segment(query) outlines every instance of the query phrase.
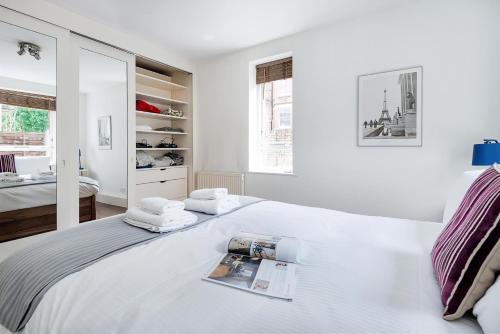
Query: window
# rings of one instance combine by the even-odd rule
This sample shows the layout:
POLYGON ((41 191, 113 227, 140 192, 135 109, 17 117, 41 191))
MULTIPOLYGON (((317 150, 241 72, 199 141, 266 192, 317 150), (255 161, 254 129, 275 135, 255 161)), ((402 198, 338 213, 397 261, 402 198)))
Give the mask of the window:
POLYGON ((283 173, 288 174, 293 173, 293 98, 292 89, 293 85, 292 72, 292 57, 258 65, 251 69, 255 70, 256 76, 255 84, 251 88, 249 151, 249 170, 255 172, 283 173))
POLYGON ((0 104, 0 153, 13 153, 19 156, 49 156, 53 164, 55 161, 55 111, 51 111, 24 107, 14 106, 6 104, 0 104))

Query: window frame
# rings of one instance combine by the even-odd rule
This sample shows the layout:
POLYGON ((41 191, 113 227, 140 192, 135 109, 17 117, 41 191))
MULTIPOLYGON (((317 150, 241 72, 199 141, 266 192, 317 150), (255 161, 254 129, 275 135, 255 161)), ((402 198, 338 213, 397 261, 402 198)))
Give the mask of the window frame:
POLYGON ((285 176, 296 176, 295 161, 296 154, 295 145, 295 133, 293 125, 293 99, 294 93, 293 74, 292 77, 292 99, 291 104, 292 110, 290 127, 292 131, 291 136, 292 155, 291 158, 291 169, 289 172, 284 170, 270 170, 261 168, 255 163, 259 160, 256 156, 258 147, 260 142, 260 137, 255 130, 259 128, 262 123, 260 118, 261 114, 258 110, 257 104, 259 91, 259 84, 256 83, 256 66, 264 63, 291 57, 293 57, 292 52, 286 52, 277 55, 259 59, 249 62, 249 100, 248 123, 247 165, 247 173, 254 174, 263 174, 285 176))

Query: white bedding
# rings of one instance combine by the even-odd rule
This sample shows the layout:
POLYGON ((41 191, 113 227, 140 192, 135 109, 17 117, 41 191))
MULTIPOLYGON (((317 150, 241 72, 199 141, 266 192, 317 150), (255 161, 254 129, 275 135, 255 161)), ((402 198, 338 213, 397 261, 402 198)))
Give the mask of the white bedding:
MULTIPOLYGON (((21 209, 41 206, 55 204, 56 202, 56 183, 46 183, 44 184, 35 184, 27 186, 12 187, 6 188, 0 188, 0 212, 4 212, 21 209)), ((79 192, 80 198, 89 197, 96 194, 99 189, 97 186, 87 183, 79 182, 79 192)))
POLYGON ((266 201, 247 207, 228 215, 210 221, 194 229, 169 236, 110 257, 63 279, 48 291, 24 330, 25 334, 36 333, 218 333, 481 333, 477 323, 469 318, 449 323, 441 318, 442 309, 437 286, 432 272, 429 251, 440 228, 439 224, 378 217, 361 216, 323 209, 266 201), (295 236, 302 240, 302 254, 297 273, 296 296, 292 302, 268 298, 201 280, 202 275, 210 269, 219 258, 228 239, 239 231, 295 236))

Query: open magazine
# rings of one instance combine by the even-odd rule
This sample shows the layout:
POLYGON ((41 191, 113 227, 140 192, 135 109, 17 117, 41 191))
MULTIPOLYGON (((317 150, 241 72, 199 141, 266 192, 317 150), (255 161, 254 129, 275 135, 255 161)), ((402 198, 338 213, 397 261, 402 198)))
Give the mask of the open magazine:
POLYGON ((227 247, 228 253, 224 255, 212 270, 203 279, 216 283, 237 288, 255 293, 283 299, 292 300, 295 290, 295 283, 296 261, 298 250, 298 239, 288 237, 277 237, 245 233, 241 233, 230 240, 227 247))

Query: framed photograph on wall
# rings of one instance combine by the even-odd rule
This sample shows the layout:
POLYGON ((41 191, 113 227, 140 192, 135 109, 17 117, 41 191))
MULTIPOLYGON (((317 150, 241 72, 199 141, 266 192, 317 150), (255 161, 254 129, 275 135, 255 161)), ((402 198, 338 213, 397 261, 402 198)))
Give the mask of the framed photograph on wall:
POLYGON ((415 67, 368 74, 358 76, 358 146, 422 146, 422 66, 415 67))
POLYGON ((111 122, 111 116, 103 116, 98 118, 98 149, 103 150, 111 150, 112 148, 111 122))

